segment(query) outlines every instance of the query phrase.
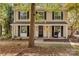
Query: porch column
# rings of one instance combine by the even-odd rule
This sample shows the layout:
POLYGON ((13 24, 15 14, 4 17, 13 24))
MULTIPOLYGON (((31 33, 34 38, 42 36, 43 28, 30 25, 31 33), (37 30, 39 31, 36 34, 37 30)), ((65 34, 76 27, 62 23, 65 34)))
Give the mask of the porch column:
POLYGON ((52 38, 52 26, 51 25, 49 30, 50 32, 50 38, 52 38))
POLYGON ((50 28, 51 30, 50 26, 46 26, 46 38, 50 38, 51 37, 50 34, 50 28))
POLYGON ((16 34, 15 32, 16 32, 15 28, 16 30, 15 26, 15 24, 13 27, 14 36, 15 38, 16 34))
POLYGON ((63 26, 63 37, 66 37, 66 26, 63 26))
POLYGON ((2 27, 2 35, 6 34, 5 33, 5 30, 3 25, 2 27))
POLYGON ((13 39, 14 37, 14 28, 13 24, 11 29, 12 37, 13 39))
POLYGON ((14 34, 13 32, 14 36, 16 36, 17 38, 18 34, 18 27, 15 25, 13 26, 13 30, 14 34))
POLYGON ((18 25, 15 25, 15 31, 17 38, 18 36, 18 25))
POLYGON ((38 26, 35 26, 35 38, 39 37, 38 36, 38 26))
POLYGON ((66 40, 68 36, 68 26, 66 24, 66 40))
POLYGON ((48 38, 51 38, 52 34, 51 35, 52 31, 51 33, 52 29, 51 31, 51 26, 48 26, 48 38))
POLYGON ((47 37, 46 26, 43 26, 43 35, 45 39, 47 37))
POLYGON ((64 26, 63 27, 64 32, 63 30, 64 34, 63 32, 65 38, 69 37, 68 36, 68 26, 66 25, 64 26))

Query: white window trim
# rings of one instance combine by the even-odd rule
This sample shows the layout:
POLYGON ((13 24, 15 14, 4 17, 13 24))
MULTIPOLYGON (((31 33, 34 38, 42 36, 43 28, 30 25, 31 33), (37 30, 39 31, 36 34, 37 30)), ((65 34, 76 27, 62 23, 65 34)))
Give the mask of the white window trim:
MULTIPOLYGON (((17 21, 29 21, 31 19, 27 19, 27 12, 26 15, 26 19, 19 19, 19 17, 17 21)), ((20 13, 22 12, 24 11, 20 11, 20 13)))

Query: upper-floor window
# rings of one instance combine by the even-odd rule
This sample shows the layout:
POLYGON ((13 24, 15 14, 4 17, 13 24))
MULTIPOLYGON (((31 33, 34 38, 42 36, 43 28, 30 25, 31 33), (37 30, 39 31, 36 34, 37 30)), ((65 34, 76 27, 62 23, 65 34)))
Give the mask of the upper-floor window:
POLYGON ((41 19, 42 21, 42 19, 45 20, 46 20, 46 12, 42 11, 38 11, 37 13, 36 11, 36 20, 37 20, 41 19))
POLYGON ((52 12, 52 19, 57 20, 63 20, 63 12, 52 12))
POLYGON ((61 19, 61 13, 59 12, 54 12, 54 15, 55 19, 61 19))
POLYGON ((24 12, 20 11, 22 12, 18 12, 18 19, 22 20, 29 19, 29 12, 24 12))

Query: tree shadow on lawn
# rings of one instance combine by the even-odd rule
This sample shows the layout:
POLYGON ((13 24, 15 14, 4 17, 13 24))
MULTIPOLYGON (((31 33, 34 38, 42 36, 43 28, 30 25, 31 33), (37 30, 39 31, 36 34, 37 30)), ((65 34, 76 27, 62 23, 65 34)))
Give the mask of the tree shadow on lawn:
POLYGON ((74 51, 73 53, 74 48, 70 45, 72 44, 64 45, 66 44, 35 44, 35 47, 31 48, 25 48, 25 50, 21 51, 23 52, 16 55, 19 56, 23 56, 21 55, 30 56, 28 55, 32 56, 30 55, 37 56, 67 56, 74 55, 74 51), (22 55, 22 53, 23 53, 23 54, 22 55))

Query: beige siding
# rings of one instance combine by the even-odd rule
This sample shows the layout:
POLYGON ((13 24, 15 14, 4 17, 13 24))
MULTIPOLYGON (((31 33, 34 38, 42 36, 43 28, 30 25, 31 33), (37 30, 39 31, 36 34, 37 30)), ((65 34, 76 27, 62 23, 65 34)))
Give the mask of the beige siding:
POLYGON ((37 39, 38 35, 38 26, 35 26, 35 36, 37 39))
POLYGON ((14 11, 14 21, 15 23, 18 19, 18 11, 14 11))
POLYGON ((47 12, 46 18, 47 16, 47 21, 52 21, 52 12, 47 12), (49 15, 50 15, 50 16, 49 17, 49 15))
POLYGON ((63 16, 64 20, 67 20, 68 16, 67 18, 68 15, 66 11, 64 11, 64 15, 63 16))

